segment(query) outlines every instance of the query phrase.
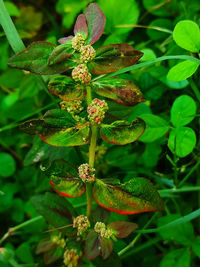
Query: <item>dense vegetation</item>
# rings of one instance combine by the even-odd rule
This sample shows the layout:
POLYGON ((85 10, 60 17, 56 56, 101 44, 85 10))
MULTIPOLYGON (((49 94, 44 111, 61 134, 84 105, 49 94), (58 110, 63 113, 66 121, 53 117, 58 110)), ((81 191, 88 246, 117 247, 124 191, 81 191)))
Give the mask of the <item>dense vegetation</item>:
POLYGON ((0 1, 0 49, 0 179, 0 236, 0 266, 64 266, 157 266, 166 267, 180 266, 186 267, 199 265, 200 249, 200 177, 199 138, 200 82, 198 78, 199 72, 200 38, 199 1, 153 0, 136 1, 132 0, 104 0, 95 1, 98 6, 90 1, 67 0, 49 1, 0 1))

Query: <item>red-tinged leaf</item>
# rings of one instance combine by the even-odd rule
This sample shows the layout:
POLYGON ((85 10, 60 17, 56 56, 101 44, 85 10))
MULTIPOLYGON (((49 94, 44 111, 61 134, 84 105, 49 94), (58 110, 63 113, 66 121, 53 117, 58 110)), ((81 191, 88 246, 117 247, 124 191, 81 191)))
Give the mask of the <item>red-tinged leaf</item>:
POLYGON ((85 256, 87 260, 92 260, 98 256, 99 255, 100 255, 101 248, 100 245, 100 239, 98 235, 95 231, 91 231, 87 236, 85 246, 85 256))
POLYGON ((88 43, 92 44, 99 40, 99 39, 103 33, 105 25, 105 17, 102 11, 99 6, 95 3, 91 3, 86 10, 85 14, 87 22, 88 28, 88 43))
POLYGON ((103 124, 102 123, 100 130, 100 134, 102 138, 105 142, 112 143, 118 145, 125 145, 133 142, 137 140, 143 133, 145 129, 145 123, 142 119, 138 118, 131 123, 123 121, 116 121, 109 125, 103 124))
POLYGON ((51 264, 55 262, 63 256, 63 249, 61 248, 56 248, 56 249, 49 251, 44 254, 44 263, 48 265, 49 264, 51 264))
POLYGON ((97 178, 93 186, 93 196, 98 205, 102 206, 104 208, 116 213, 129 215, 144 212, 157 211, 163 209, 163 202, 158 193, 154 187, 151 182, 144 178, 133 178, 128 182, 119 186, 115 186, 107 184, 97 178))
POLYGON ((88 29, 85 15, 84 14, 80 14, 77 18, 74 28, 74 34, 78 33, 82 33, 80 34, 84 35, 85 38, 87 38, 88 34, 88 29))
POLYGON ((117 71, 123 68, 133 65, 142 57, 143 53, 134 49, 133 47, 127 44, 121 43, 119 44, 114 44, 106 45, 100 48, 96 51, 96 56, 94 60, 88 64, 90 71, 94 74, 100 75, 101 74, 105 74, 117 71))
POLYGON ((60 44, 65 44, 66 43, 74 37, 74 36, 71 35, 67 37, 60 38, 58 41, 60 44))
POLYGON ((134 106, 137 104, 145 101, 141 92, 134 82, 131 81, 118 78, 104 78, 106 79, 101 79, 96 81, 92 83, 92 86, 97 94, 114 100, 115 101, 120 104, 128 106, 134 106))
MULTIPOLYGON (((46 221, 51 225, 56 228, 59 228, 65 226, 71 225, 73 222, 73 217, 74 217, 78 216, 75 210, 71 204, 66 198, 62 197, 55 193, 50 193, 48 192, 42 195, 37 195, 31 198, 31 202, 34 207, 39 214, 43 216, 46 221)), ((73 227, 65 227, 67 228, 62 228, 61 231, 65 234, 69 236, 73 235, 76 231, 73 227)))
POLYGON ((95 210, 92 212, 90 220, 91 221, 94 223, 98 222, 102 222, 106 224, 108 224, 108 223, 110 216, 110 212, 107 210, 106 210, 99 206, 97 206, 95 210))
POLYGON ((51 239, 50 238, 47 238, 40 240, 38 244, 37 245, 36 250, 36 254, 38 254, 43 253, 56 248, 57 246, 57 244, 53 243, 51 239))
POLYGON ((68 197, 73 198, 81 196, 85 191, 85 186, 83 182, 80 179, 76 178, 56 178, 54 177, 50 182, 51 185, 55 192, 65 197, 68 197))
POLYGON ((57 76, 52 78, 49 83, 48 86, 48 88, 49 92, 60 97, 62 100, 67 101, 82 100, 86 95, 86 91, 83 85, 75 83, 75 82, 72 78, 62 75, 61 76, 57 76))
POLYGON ((57 109, 53 109, 46 112, 43 117, 44 122, 49 126, 51 125, 53 127, 64 128, 62 127, 66 128, 74 126, 76 123, 76 122, 71 115, 71 114, 63 110, 57 109))
POLYGON ((49 75, 58 74, 70 69, 74 67, 75 66, 75 62, 74 61, 70 59, 70 60, 49 66, 48 63, 49 56, 50 56, 56 46, 54 44, 46 42, 34 42, 24 50, 17 54, 11 57, 8 61, 8 65, 13 68, 16 68, 26 70, 37 74, 44 75, 49 75))
POLYGON ((110 239, 104 238, 100 238, 101 249, 101 253, 102 257, 104 260, 108 258, 112 252, 113 250, 113 241, 110 239))
POLYGON ((48 65, 50 65, 50 66, 55 64, 60 63, 67 60, 68 59, 72 56, 73 50, 71 42, 67 42, 67 43, 56 46, 50 55, 48 59, 48 65))
POLYGON ((131 222, 121 221, 115 221, 117 222, 112 222, 108 225, 108 229, 109 228, 113 229, 116 233, 116 237, 119 238, 125 238, 131 233, 138 228, 137 224, 131 222))

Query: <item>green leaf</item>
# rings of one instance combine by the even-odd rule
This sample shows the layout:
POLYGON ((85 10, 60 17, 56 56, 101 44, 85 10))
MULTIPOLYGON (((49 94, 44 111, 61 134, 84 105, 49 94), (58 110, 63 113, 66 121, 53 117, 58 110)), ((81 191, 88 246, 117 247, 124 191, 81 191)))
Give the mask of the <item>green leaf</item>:
POLYGON ((52 243, 54 242, 49 238, 45 238, 45 239, 40 240, 38 244, 37 243, 36 252, 34 253, 38 254, 46 252, 55 248, 56 248, 57 244, 56 243, 52 243))
POLYGON ((146 124, 146 128, 144 133, 140 138, 139 140, 146 143, 150 143, 160 138, 166 134, 169 128, 168 124, 165 120, 160 117, 156 115, 150 114, 143 114, 139 116, 139 117, 144 120, 146 124))
POLYGON ((81 196, 85 191, 85 186, 81 179, 75 178, 73 178, 53 177, 50 183, 55 192, 65 197, 69 197, 72 198, 81 196))
POLYGON ((56 46, 50 55, 48 59, 48 63, 50 66, 61 62, 65 61, 72 56, 73 50, 72 46, 71 41, 68 41, 67 43, 56 46))
POLYGON ((113 241, 111 239, 103 238, 101 236, 100 241, 101 251, 101 255, 104 260, 108 258, 112 252, 113 250, 113 241))
POLYGON ((92 260, 98 256, 99 254, 100 256, 100 248, 99 250, 100 244, 100 239, 98 235, 95 231, 92 230, 87 236, 85 244, 85 256, 87 260, 92 260))
POLYGON ((80 84, 75 83, 75 82, 72 78, 62 75, 54 77, 49 81, 48 88, 49 92, 60 97, 61 99, 65 101, 69 101, 80 100, 84 98, 86 94, 86 92, 83 86, 80 84))
POLYGON ((145 101, 141 92, 137 86, 131 81, 118 78, 107 78, 105 79, 101 79, 98 81, 92 83, 92 86, 97 94, 114 100, 115 101, 120 104, 129 106, 133 106, 137 104, 145 101))
POLYGON ((162 0, 143 0, 143 5, 146 10, 151 13, 157 16, 165 17, 166 16, 170 16, 171 13, 170 12, 169 5, 170 7, 170 2, 165 2, 162 0))
POLYGON ((190 20, 183 20, 179 22, 178 22, 175 27, 173 33, 173 37, 177 45, 184 49, 185 49, 191 52, 196 52, 198 53, 200 49, 200 30, 198 25, 194 22, 190 20))
POLYGON ((173 104, 171 110, 171 121, 174 126, 177 127, 186 125, 191 122, 194 118, 196 113, 196 108, 197 110, 196 104, 192 97, 191 97, 187 95, 182 95, 177 98, 176 99, 173 104))
POLYGON ((138 118, 131 123, 123 121, 116 121, 109 125, 105 124, 101 125, 100 134, 103 140, 109 143, 112 143, 118 145, 125 145, 133 142, 137 140, 143 133, 145 129, 145 122, 141 119, 138 118))
POLYGON ((151 182, 144 178, 133 178, 126 183, 119 186, 115 186, 107 184, 97 178, 93 187, 93 196, 98 205, 102 206, 104 208, 116 213, 123 214, 129 214, 127 215, 138 213, 152 211, 163 210, 163 203, 159 195, 154 187, 151 182))
POLYGON ((13 3, 8 1, 4 1, 5 6, 10 16, 14 16, 18 17, 20 16, 20 12, 17 6, 13 3))
POLYGON ((74 34, 78 33, 82 34, 86 39, 88 35, 88 28, 85 15, 83 14, 81 14, 77 17, 76 22, 74 28, 74 34))
POLYGON ((171 81, 182 81, 188 78, 194 74, 198 68, 200 63, 194 62, 188 60, 177 64, 170 69, 167 75, 167 79, 171 81))
POLYGON ((46 265, 51 264, 55 262, 62 257, 63 257, 63 249, 61 247, 57 247, 56 249, 48 251, 44 253, 44 264, 46 265))
POLYGON ((13 175, 16 169, 16 164, 14 159, 10 154, 2 152, 1 154, 0 152, 0 176, 3 177, 9 177, 13 175))
POLYGON ((196 237, 196 238, 192 245, 192 248, 195 254, 199 259, 200 257, 200 236, 196 237))
POLYGON ((24 123, 19 128, 26 133, 32 135, 40 134, 41 140, 50 145, 55 146, 61 146, 65 147, 72 146, 77 146, 86 144, 89 140, 90 134, 90 128, 88 123, 74 125, 75 123, 74 119, 72 118, 70 114, 63 110, 51 110, 46 113, 42 119, 28 121, 24 123))
POLYGON ((133 65, 142 57, 143 53, 134 49, 133 47, 127 44, 122 43, 120 44, 112 44, 103 46, 96 51, 96 56, 94 60, 88 64, 90 71, 94 74, 100 75, 101 74, 105 74, 117 71, 122 69, 123 68, 133 65))
POLYGON ((29 244, 30 243, 25 242, 21 244, 17 247, 16 251, 16 255, 20 261, 22 261, 24 263, 29 263, 29 264, 34 262, 33 256, 32 256, 31 252, 31 248, 29 244))
POLYGON ((172 130, 170 133, 168 141, 168 146, 172 153, 176 153, 177 156, 183 158, 181 157, 185 157, 191 153, 195 147, 196 143, 196 135, 192 128, 186 127, 180 127, 180 128, 172 130))
MULTIPOLYGON (((61 227, 71 225, 73 222, 72 217, 76 217, 77 215, 75 210, 71 204, 64 198, 56 194, 47 192, 45 194, 32 197, 31 202, 34 207, 39 214, 42 215, 47 222, 54 227, 61 227)), ((75 230, 71 227, 67 227, 60 230, 62 231, 62 232, 68 235, 72 234, 75 230)))
POLYGON ((103 33, 105 25, 105 17, 102 11, 96 3, 93 3, 89 5, 86 10, 85 15, 87 21, 88 29, 88 38, 87 42, 91 44, 92 44, 99 40, 99 39, 103 33))
POLYGON ((172 251, 165 255, 160 264, 159 267, 190 267, 190 251, 188 249, 182 248, 180 249, 172 250, 172 251))
POLYGON ((136 229, 138 228, 137 224, 131 222, 121 221, 114 221, 116 222, 112 222, 107 226, 112 229, 117 233, 115 234, 117 238, 125 238, 136 229))
POLYGON ((61 73, 69 69, 74 67, 74 63, 71 59, 61 63, 50 66, 48 64, 48 60, 55 47, 55 45, 51 43, 45 42, 35 42, 30 45, 24 50, 17 54, 13 56, 8 60, 8 64, 10 67, 17 68, 29 71, 37 74, 44 75, 49 75, 61 73))

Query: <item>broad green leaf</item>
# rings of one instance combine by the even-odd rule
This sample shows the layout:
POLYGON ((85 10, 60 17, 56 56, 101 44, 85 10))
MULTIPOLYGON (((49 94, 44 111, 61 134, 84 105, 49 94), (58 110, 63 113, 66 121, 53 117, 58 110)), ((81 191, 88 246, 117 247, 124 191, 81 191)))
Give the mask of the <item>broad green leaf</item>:
POLYGON ((111 222, 108 226, 108 228, 114 229, 113 230, 117 233, 115 234, 117 238, 125 238, 136 229, 138 228, 137 224, 131 222, 121 221, 114 221, 116 222, 111 222))
POLYGON ((17 6, 13 3, 9 1, 4 1, 5 6, 10 16, 14 16, 18 17, 20 16, 20 12, 17 6))
POLYGON ((99 254, 100 256, 100 248, 99 250, 100 244, 100 239, 98 235, 95 231, 92 230, 87 236, 85 244, 85 256, 87 260, 92 260, 98 256, 99 254))
POLYGON ((186 125, 191 122, 194 118, 196 113, 196 108, 197 110, 196 104, 192 97, 191 97, 187 95, 182 95, 177 98, 176 99, 173 104, 171 110, 171 121, 174 126, 177 127, 186 125))
POLYGON ((79 100, 84 98, 86 94, 86 92, 83 86, 80 84, 75 83, 75 82, 72 78, 62 75, 54 77, 50 80, 50 81, 48 85, 48 90, 53 94, 59 96, 62 100, 67 101, 79 100))
POLYGON ((31 135, 35 135, 40 134, 41 140, 50 145, 55 146, 61 146, 65 147, 72 146, 77 146, 86 144, 89 140, 90 134, 90 128, 88 123, 80 124, 79 122, 76 126, 74 120, 69 113, 63 110, 56 110, 56 109, 47 112, 42 119, 28 121, 20 125, 20 129, 26 133, 31 135))
POLYGON ((200 50, 200 30, 198 25, 194 22, 190 20, 183 20, 179 22, 178 22, 175 27, 173 33, 173 37, 177 45, 184 49, 185 49, 191 52, 196 52, 197 54, 200 50))
MULTIPOLYGON (((31 202, 34 207, 39 214, 42 215, 47 222, 54 227, 61 227, 69 225, 73 224, 72 223, 72 217, 76 217, 77 215, 75 210, 71 204, 71 203, 66 200, 66 198, 64 198, 58 195, 59 194, 51 193, 48 192, 42 195, 38 195, 31 198, 31 202)), ((68 227, 61 229, 62 232, 69 235, 73 233, 74 231, 75 230, 71 227, 68 227)))
POLYGON ((140 51, 143 53, 143 58, 142 56, 141 61, 146 62, 146 61, 150 61, 156 59, 156 55, 154 51, 152 49, 148 48, 145 48, 140 51))
POLYGON ((138 118, 131 123, 124 121, 116 121, 109 125, 103 124, 101 125, 100 134, 103 140, 109 143, 112 143, 118 145, 125 145, 133 142, 137 140, 143 133, 145 129, 145 122, 141 119, 138 118))
POLYGON ((105 25, 105 17, 102 11, 99 6, 95 3, 93 3, 89 5, 86 10, 85 15, 88 27, 88 38, 87 42, 91 44, 92 44, 99 40, 99 39, 103 33, 105 25))
POLYGON ((145 9, 149 12, 157 16, 165 17, 166 16, 170 16, 171 13, 170 12, 169 5, 170 7, 170 2, 166 2, 162 0, 143 0, 142 2, 145 9), (158 7, 160 8, 157 8, 158 7))
POLYGON ((104 260, 108 258, 112 252, 113 250, 113 243, 112 239, 102 238, 101 236, 100 241, 101 251, 101 255, 104 260))
POLYGON ((44 264, 46 265, 51 264, 55 262, 59 259, 63 257, 63 252, 64 252, 62 248, 60 247, 58 247, 53 250, 48 251, 44 253, 44 264))
POLYGON ((13 175, 16 169, 16 164, 14 159, 10 154, 3 152, 1 152, 0 155, 0 177, 8 177, 13 175))
POLYGON ((36 250, 36 254, 38 254, 46 252, 55 248, 56 248, 57 244, 52 242, 53 241, 49 238, 45 238, 45 239, 40 240, 38 244, 37 245, 36 250))
POLYGON ((121 214, 132 214, 144 212, 162 210, 163 208, 163 203, 159 195, 154 187, 151 182, 144 178, 133 178, 126 183, 119 186, 114 186, 109 184, 105 184, 102 180, 96 179, 93 188, 93 196, 98 205, 102 206, 102 207, 111 211, 121 214))
POLYGON ((56 46, 54 44, 46 42, 35 42, 30 45, 24 50, 17 54, 13 56, 8 60, 8 64, 10 67, 17 68, 29 71, 38 74, 49 75, 61 73, 75 66, 75 62, 74 62, 70 59, 64 62, 57 64, 52 65, 54 66, 49 66, 48 63, 49 56, 50 56, 56 46))
POLYGON ((183 158, 181 157, 185 157, 191 153, 195 147, 196 143, 196 135, 193 129, 192 129, 188 127, 181 127, 171 131, 169 137, 168 142, 168 146, 172 153, 176 153, 177 156, 183 158))
POLYGON ((143 53, 134 49, 133 47, 127 44, 121 43, 119 44, 112 44, 103 46, 96 51, 96 56, 94 60, 88 64, 88 66, 91 72, 98 75, 103 74, 114 72, 126 67, 133 65, 142 57, 143 53))
POLYGON ((151 40, 156 41, 160 40, 164 40, 168 38, 172 33, 173 28, 173 24, 172 20, 164 18, 158 18, 156 19, 151 21, 147 28, 146 32, 150 39, 151 40))
POLYGON ((199 63, 187 60, 177 64, 170 69, 167 75, 167 79, 171 81, 182 81, 188 78, 194 74, 198 68, 199 67, 199 63))
POLYGON ((81 196, 85 191, 85 186, 81 179, 75 178, 54 177, 53 177, 50 182, 51 185, 55 192, 65 197, 69 197, 72 198, 81 196))
POLYGON ((71 41, 68 41, 67 43, 56 46, 50 55, 48 59, 48 63, 50 66, 65 61, 72 56, 73 50, 72 46, 71 41))
POLYGON ((146 127, 144 134, 140 137, 140 141, 147 143, 151 143, 160 138, 166 134, 169 128, 168 124, 165 120, 160 117, 156 115, 150 114, 143 114, 139 116, 139 117, 145 121, 146 127))
POLYGON ((185 248, 183 248, 179 249, 173 250, 164 256, 164 257, 161 261, 159 267, 190 267, 190 253, 189 249, 185 248))
POLYGON ((133 106, 141 102, 145 101, 141 92, 137 86, 131 81, 118 78, 109 78, 105 79, 101 79, 98 81, 92 83, 92 87, 94 88, 96 93, 102 96, 112 99, 120 104, 129 106, 133 106))
POLYGON ((33 256, 31 252, 31 248, 29 243, 27 242, 23 242, 25 243, 20 244, 17 248, 15 252, 18 259, 24 263, 29 263, 29 264, 34 262, 33 256))
POLYGON ((74 34, 79 33, 83 35, 84 35, 85 38, 87 38, 88 34, 88 29, 85 15, 83 14, 81 14, 77 17, 76 22, 74 28, 74 34))
POLYGON ((195 254, 199 259, 200 257, 200 236, 198 236, 198 238, 197 236, 195 240, 192 244, 192 248, 195 254))

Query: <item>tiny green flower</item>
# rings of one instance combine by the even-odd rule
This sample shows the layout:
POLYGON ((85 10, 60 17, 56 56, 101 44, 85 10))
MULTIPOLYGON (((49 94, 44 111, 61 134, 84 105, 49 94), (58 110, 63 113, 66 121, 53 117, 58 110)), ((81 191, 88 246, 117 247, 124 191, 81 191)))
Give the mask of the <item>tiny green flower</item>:
POLYGON ((75 249, 66 249, 64 255, 64 264, 69 267, 78 267, 80 259, 82 256, 82 252, 78 253, 79 252, 75 249))
POLYGON ((91 183, 95 181, 95 173, 94 175, 95 170, 94 168, 90 168, 89 166, 90 165, 86 163, 81 165, 80 165, 78 169, 79 175, 79 176, 82 180, 84 182, 89 182, 91 183))
POLYGON ((79 33, 78 32, 74 38, 72 38, 72 47, 75 51, 79 51, 84 44, 85 40, 85 37, 81 34, 79 33))
POLYGON ((107 229, 105 224, 101 222, 97 222, 95 225, 94 229, 96 233, 97 232, 102 238, 110 238, 114 233, 112 229, 108 228, 107 229))
POLYGON ((108 110, 108 106, 106 102, 103 100, 102 100, 95 98, 91 103, 87 110, 88 112, 88 117, 90 121, 94 124, 100 124, 104 118, 105 116, 106 111, 108 110))
POLYGON ((81 56, 80 58, 81 62, 86 63, 93 60, 95 58, 96 52, 94 48, 90 45, 85 45, 87 46, 82 46, 80 49, 81 56))
POLYGON ((87 66, 85 64, 81 64, 79 65, 73 69, 72 73, 72 77, 75 81, 83 83, 89 83, 91 80, 91 75, 88 70, 87 66))
POLYGON ((77 235, 80 236, 87 231, 87 230, 90 226, 90 223, 87 217, 83 215, 79 215, 78 217, 74 218, 73 223, 73 227, 76 228, 77 228, 77 235))

